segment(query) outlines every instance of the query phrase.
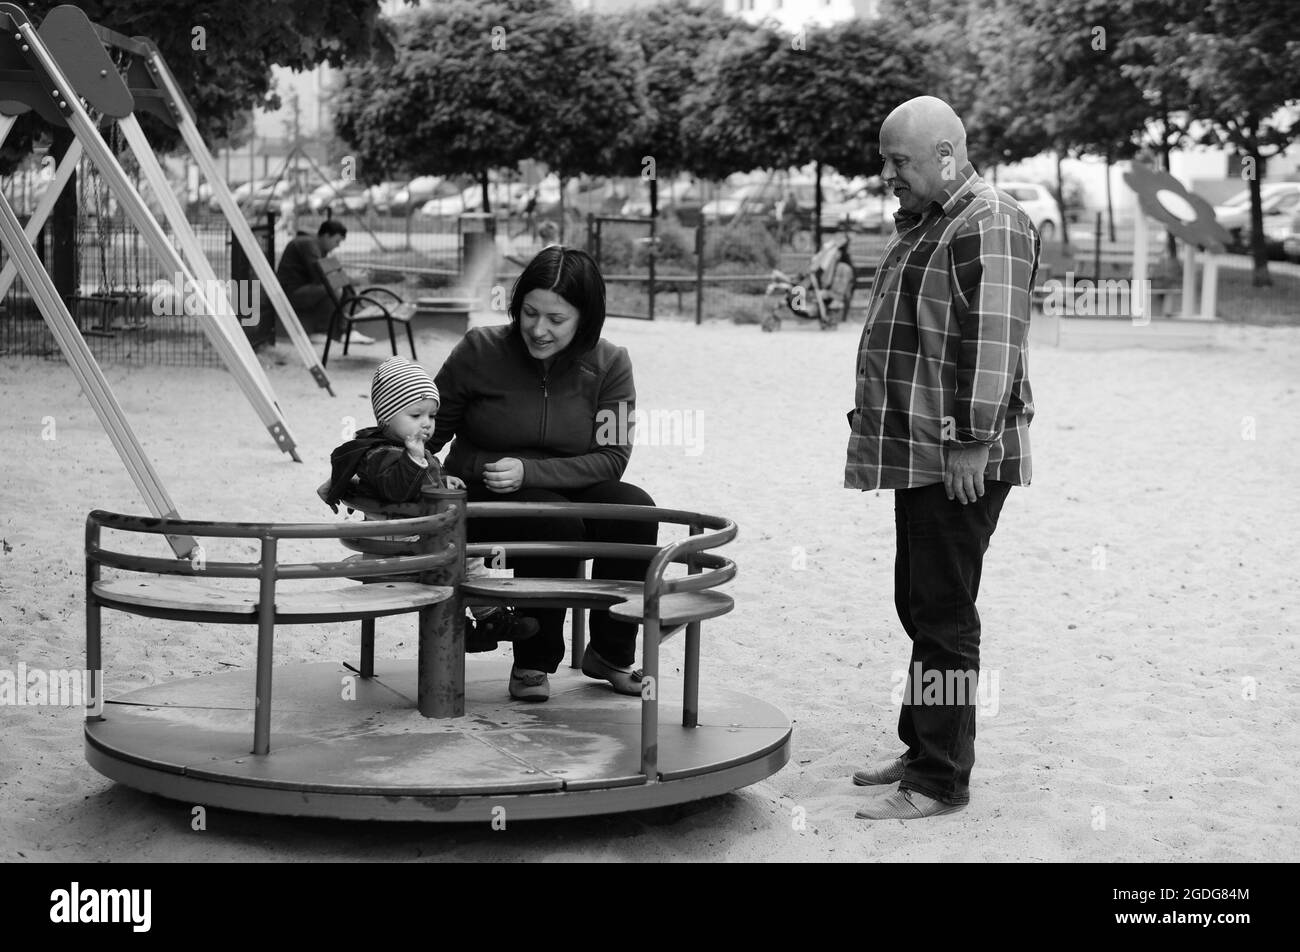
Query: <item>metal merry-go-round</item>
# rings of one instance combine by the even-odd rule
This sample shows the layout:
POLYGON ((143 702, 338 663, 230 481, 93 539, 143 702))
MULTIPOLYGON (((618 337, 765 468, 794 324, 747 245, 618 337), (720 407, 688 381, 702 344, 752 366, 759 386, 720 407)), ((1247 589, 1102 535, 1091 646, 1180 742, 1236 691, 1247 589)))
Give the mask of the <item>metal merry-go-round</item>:
POLYGON ((579 816, 660 807, 720 795, 769 777, 788 762, 792 724, 778 707, 738 691, 700 685, 701 621, 731 612, 733 599, 716 589, 735 575, 734 562, 712 551, 734 538, 736 525, 725 518, 655 507, 537 503, 466 503, 463 490, 429 493, 419 504, 384 509, 363 500, 348 500, 372 521, 323 524, 214 523, 92 512, 87 521, 87 667, 96 677, 95 706, 85 722, 85 756, 97 771, 129 786, 186 803, 261 813, 338 818, 466 822, 579 816), (586 609, 640 624, 644 676, 640 698, 616 694, 608 684, 565 669, 553 676, 551 700, 541 704, 514 701, 506 692, 510 661, 464 656, 465 604, 567 607, 573 611, 573 668, 580 666, 586 609), (104 608, 171 621, 256 625, 256 660, 251 670, 234 670, 142 688, 109 698, 105 694, 104 608), (688 536, 660 545, 581 541, 465 543, 466 518, 553 516, 644 520, 690 528, 688 536), (508 557, 639 558, 647 563, 645 582, 575 579, 464 578, 464 557, 503 553, 508 557), (361 621, 359 662, 274 664, 276 626, 361 621), (193 558, 186 560, 145 556, 105 547, 104 532, 258 541, 257 559, 243 562, 193 558), (375 660, 376 618, 412 612, 420 617, 417 659, 375 660), (300 541, 337 538, 356 554, 328 562, 285 562, 280 550, 300 541), (685 641, 680 679, 661 672, 660 640, 680 630, 685 641), (324 579, 350 579, 348 586, 326 590, 309 584, 324 579))

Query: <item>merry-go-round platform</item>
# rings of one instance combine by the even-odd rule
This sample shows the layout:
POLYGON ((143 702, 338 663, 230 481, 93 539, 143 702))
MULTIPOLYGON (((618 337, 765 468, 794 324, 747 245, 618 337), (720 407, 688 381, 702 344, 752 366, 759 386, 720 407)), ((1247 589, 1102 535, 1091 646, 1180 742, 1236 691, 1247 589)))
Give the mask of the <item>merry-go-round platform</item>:
MULTIPOLYGON (((253 672, 233 671, 141 689, 107 701, 101 720, 85 724, 87 762, 103 775, 137 789, 188 803, 253 812, 320 817, 466 822, 569 817, 661 807, 718 795, 756 782, 782 769, 789 757, 791 722, 779 709, 763 701, 725 688, 700 689, 697 726, 688 728, 670 720, 659 725, 658 777, 650 783, 640 769, 641 702, 564 666, 551 678, 552 698, 544 703, 514 701, 506 692, 510 661, 468 659, 465 665, 466 716, 443 719, 424 718, 416 708, 416 662, 376 660, 374 678, 364 679, 343 664, 319 663, 276 668, 270 757, 250 754, 253 672)), ((681 681, 662 678, 658 698, 666 714, 682 707, 681 681)))
POLYGON ((736 525, 726 518, 658 507, 559 503, 466 503, 464 490, 436 490, 401 510, 347 500, 367 521, 318 524, 219 523, 92 512, 87 519, 87 667, 97 686, 84 728, 87 763, 113 781, 189 804, 268 814, 398 821, 489 822, 591 815, 663 807, 720 795, 776 774, 789 760, 791 721, 777 706, 732 689, 700 684, 701 622, 730 613, 735 603, 717 587, 736 575, 733 561, 713 551, 735 537, 736 525), (108 698, 101 685, 111 672, 112 625, 105 639, 105 612, 182 622, 255 626, 255 661, 241 668, 142 688, 108 698), (549 701, 512 700, 508 651, 484 657, 465 654, 464 609, 474 605, 570 609, 574 627, 571 664, 551 676, 549 701), (584 540, 465 542, 467 520, 559 516, 587 521, 632 520, 689 528, 685 538, 652 545, 584 540), (640 696, 615 693, 610 683, 579 674, 589 610, 638 626, 643 673, 640 696), (647 564, 643 580, 596 577, 464 577, 466 557, 564 555, 575 559, 638 558, 647 564), (360 652, 352 662, 275 663, 279 626, 360 621, 360 652), (376 657, 376 620, 418 613, 418 655, 413 660, 376 657), (189 560, 142 555, 107 544, 112 538, 166 536, 189 560), (341 560, 295 561, 286 548, 332 538, 358 554, 341 560), (259 555, 231 561, 194 540, 255 540, 259 555), (684 640, 680 668, 660 667, 660 643, 677 634, 684 640), (351 582, 341 588, 319 588, 330 580, 351 582))

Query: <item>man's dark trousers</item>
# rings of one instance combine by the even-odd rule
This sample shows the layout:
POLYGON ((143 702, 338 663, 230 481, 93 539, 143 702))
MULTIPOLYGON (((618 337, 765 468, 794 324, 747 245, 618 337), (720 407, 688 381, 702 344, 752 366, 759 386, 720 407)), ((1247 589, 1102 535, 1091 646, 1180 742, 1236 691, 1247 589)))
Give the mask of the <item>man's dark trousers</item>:
POLYGON ((985 495, 967 505, 948 499, 943 483, 895 491, 896 549, 894 605, 913 646, 899 722, 899 737, 907 747, 907 768, 899 786, 951 804, 968 803, 976 730, 974 680, 979 669, 980 621, 976 606, 983 559, 1011 484, 985 480, 985 495), (942 703, 924 703, 927 684, 934 684, 942 703), (918 662, 923 675, 921 684, 913 684, 918 662))

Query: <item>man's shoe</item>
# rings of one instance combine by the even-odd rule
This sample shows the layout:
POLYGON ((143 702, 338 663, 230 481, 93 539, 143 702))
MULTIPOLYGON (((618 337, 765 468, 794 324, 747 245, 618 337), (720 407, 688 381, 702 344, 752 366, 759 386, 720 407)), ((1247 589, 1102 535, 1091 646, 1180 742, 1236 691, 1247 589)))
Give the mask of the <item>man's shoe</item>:
POLYGON ((627 695, 641 695, 643 674, 641 669, 633 669, 629 666, 624 667, 612 665, 604 659, 594 650, 589 645, 584 652, 581 668, 583 674, 591 678, 609 681, 616 692, 627 695))
POLYGON ((901 756, 890 761, 871 765, 854 772, 852 779, 855 785, 867 786, 891 784, 901 780, 905 770, 906 760, 901 756))
POLYGON ((909 820, 954 813, 964 809, 966 804, 949 804, 911 790, 899 790, 889 795, 869 803, 856 812, 857 819, 881 820, 890 819, 909 820))
POLYGON ((375 338, 358 331, 352 330, 350 338, 350 345, 369 345, 375 343, 375 338))
POLYGON ((532 702, 543 702, 549 699, 549 675, 544 671, 512 667, 509 685, 509 693, 514 699, 532 702))

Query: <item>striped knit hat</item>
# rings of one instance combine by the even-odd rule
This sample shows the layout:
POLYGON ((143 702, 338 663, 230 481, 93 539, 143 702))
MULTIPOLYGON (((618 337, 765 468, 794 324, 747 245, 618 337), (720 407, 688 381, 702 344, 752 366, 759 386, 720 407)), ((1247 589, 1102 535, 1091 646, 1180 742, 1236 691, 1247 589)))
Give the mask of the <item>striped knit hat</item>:
POLYGON ((372 380, 371 400, 377 423, 383 425, 404 409, 419 401, 430 398, 440 404, 440 394, 433 380, 423 367, 399 356, 394 356, 382 364, 376 371, 372 380))

